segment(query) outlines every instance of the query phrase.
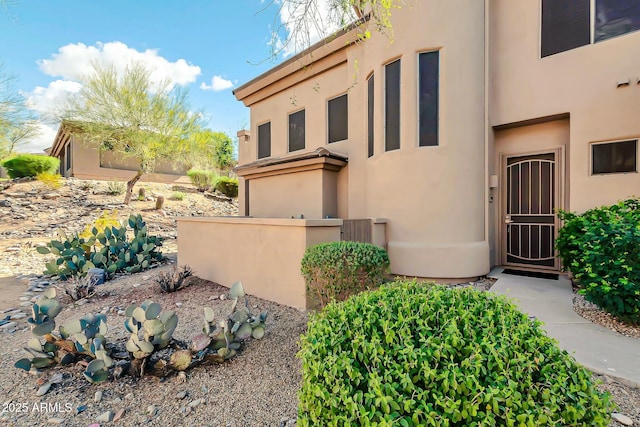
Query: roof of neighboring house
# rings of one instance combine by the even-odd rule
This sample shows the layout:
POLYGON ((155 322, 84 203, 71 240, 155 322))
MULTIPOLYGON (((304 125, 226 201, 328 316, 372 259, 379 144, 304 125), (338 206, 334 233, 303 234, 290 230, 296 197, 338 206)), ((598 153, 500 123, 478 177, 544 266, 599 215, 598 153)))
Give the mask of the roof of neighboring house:
POLYGON ((57 132, 53 142, 52 146, 45 150, 50 156, 57 157, 60 153, 65 143, 68 139, 72 132, 73 126, 71 122, 63 120, 60 125, 57 132))
POLYGON ((249 163, 244 164, 233 169, 237 172, 249 169, 256 169, 281 164, 288 163, 320 157, 325 157, 343 162, 348 162, 348 157, 328 150, 323 147, 321 147, 311 152, 306 152, 283 157, 277 157, 262 159, 249 163))
POLYGON ((340 58, 320 64, 324 60, 336 53, 344 50, 349 46, 361 39, 358 37, 361 25, 369 20, 369 16, 363 16, 358 12, 359 19, 343 29, 327 37, 287 60, 246 83, 233 90, 236 99, 243 102, 248 106, 266 97, 266 96, 248 98, 275 83, 280 83, 280 87, 273 89, 267 96, 284 90, 294 84, 310 78, 347 60, 346 53, 340 58), (282 85, 282 80, 297 72, 303 72, 299 79, 289 84, 282 85), (315 63, 314 67, 308 66, 315 63))

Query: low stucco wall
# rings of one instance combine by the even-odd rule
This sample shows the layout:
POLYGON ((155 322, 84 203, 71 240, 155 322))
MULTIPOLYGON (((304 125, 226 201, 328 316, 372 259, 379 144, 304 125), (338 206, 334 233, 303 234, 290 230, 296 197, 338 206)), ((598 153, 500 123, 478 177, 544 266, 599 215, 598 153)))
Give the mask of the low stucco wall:
POLYGON ((246 292, 261 298, 298 308, 306 308, 305 283, 300 271, 300 263, 307 247, 324 242, 339 241, 342 220, 337 219, 314 220, 232 217, 194 218, 178 218, 178 265, 190 265, 199 277, 227 286, 241 280, 246 292))

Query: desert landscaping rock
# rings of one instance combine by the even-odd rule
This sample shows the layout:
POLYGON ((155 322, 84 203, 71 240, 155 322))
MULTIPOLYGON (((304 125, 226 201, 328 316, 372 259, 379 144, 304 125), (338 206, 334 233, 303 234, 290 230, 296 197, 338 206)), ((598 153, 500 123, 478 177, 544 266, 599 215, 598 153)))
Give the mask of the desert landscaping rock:
POLYGON ((98 403, 102 400, 103 394, 104 393, 100 390, 95 392, 94 399, 95 402, 98 403))
POLYGON ((50 389, 52 385, 51 383, 46 383, 39 388, 36 393, 37 396, 42 396, 46 394, 50 389))
POLYGON ((114 416, 113 412, 111 411, 106 411, 97 417, 96 420, 97 421, 102 423, 111 422, 114 416))
POLYGON ((618 413, 613 413, 612 415, 612 419, 625 426, 633 426, 634 422, 630 418, 625 415, 618 413))

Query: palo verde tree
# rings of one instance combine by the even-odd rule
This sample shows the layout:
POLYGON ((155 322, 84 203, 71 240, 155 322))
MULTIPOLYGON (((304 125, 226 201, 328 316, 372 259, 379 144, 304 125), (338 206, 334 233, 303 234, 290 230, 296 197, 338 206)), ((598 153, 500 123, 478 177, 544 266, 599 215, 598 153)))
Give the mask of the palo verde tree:
POLYGON ((10 74, 5 70, 4 66, 0 65, 0 159, 12 154, 16 148, 30 138, 36 136, 39 132, 38 119, 34 111, 28 108, 26 100, 16 87, 16 77, 10 74))
POLYGON ((95 62, 91 73, 81 77, 82 89, 69 99, 60 117, 71 124, 74 131, 82 135, 86 142, 97 145, 104 151, 113 151, 123 158, 135 159, 138 165, 137 174, 128 181, 124 204, 130 204, 134 186, 144 174, 153 172, 158 161, 169 160, 177 165, 187 162, 190 157, 191 139, 201 128, 201 115, 190 111, 187 92, 179 90, 169 79, 157 82, 152 79, 152 71, 140 63, 129 64, 122 73, 112 65, 95 62))
MULTIPOLYGON (((264 9, 274 4, 278 6, 278 15, 276 19, 280 21, 280 25, 274 25, 271 43, 273 57, 285 53, 299 52, 308 47, 313 41, 326 36, 364 18, 376 31, 390 36, 392 34, 391 15, 392 9, 399 7, 406 0, 271 0, 264 9)), ((369 29, 364 29, 360 37, 364 39, 371 37, 369 29)))

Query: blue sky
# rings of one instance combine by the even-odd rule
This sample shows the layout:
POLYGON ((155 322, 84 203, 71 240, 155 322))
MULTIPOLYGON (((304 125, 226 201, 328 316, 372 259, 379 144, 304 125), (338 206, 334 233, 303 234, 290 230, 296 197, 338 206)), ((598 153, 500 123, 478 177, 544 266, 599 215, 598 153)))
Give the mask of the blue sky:
MULTIPOLYGON (((276 59, 270 57, 272 30, 279 27, 286 18, 277 5, 264 0, 185 0, 181 1, 119 0, 7 0, 9 9, 0 11, 0 60, 6 71, 17 76, 19 88, 36 111, 43 113, 53 110, 70 92, 78 91, 77 75, 90 71, 90 64, 93 59, 106 60, 123 66, 132 60, 148 63, 162 77, 167 77, 188 89, 193 109, 203 111, 211 129, 225 132, 234 137, 237 131, 249 125, 249 111, 232 95, 232 89, 248 81, 272 67, 283 59, 282 55, 276 59)), ((52 145, 57 123, 46 123, 40 136, 23 147, 21 151, 37 151, 52 145)))

